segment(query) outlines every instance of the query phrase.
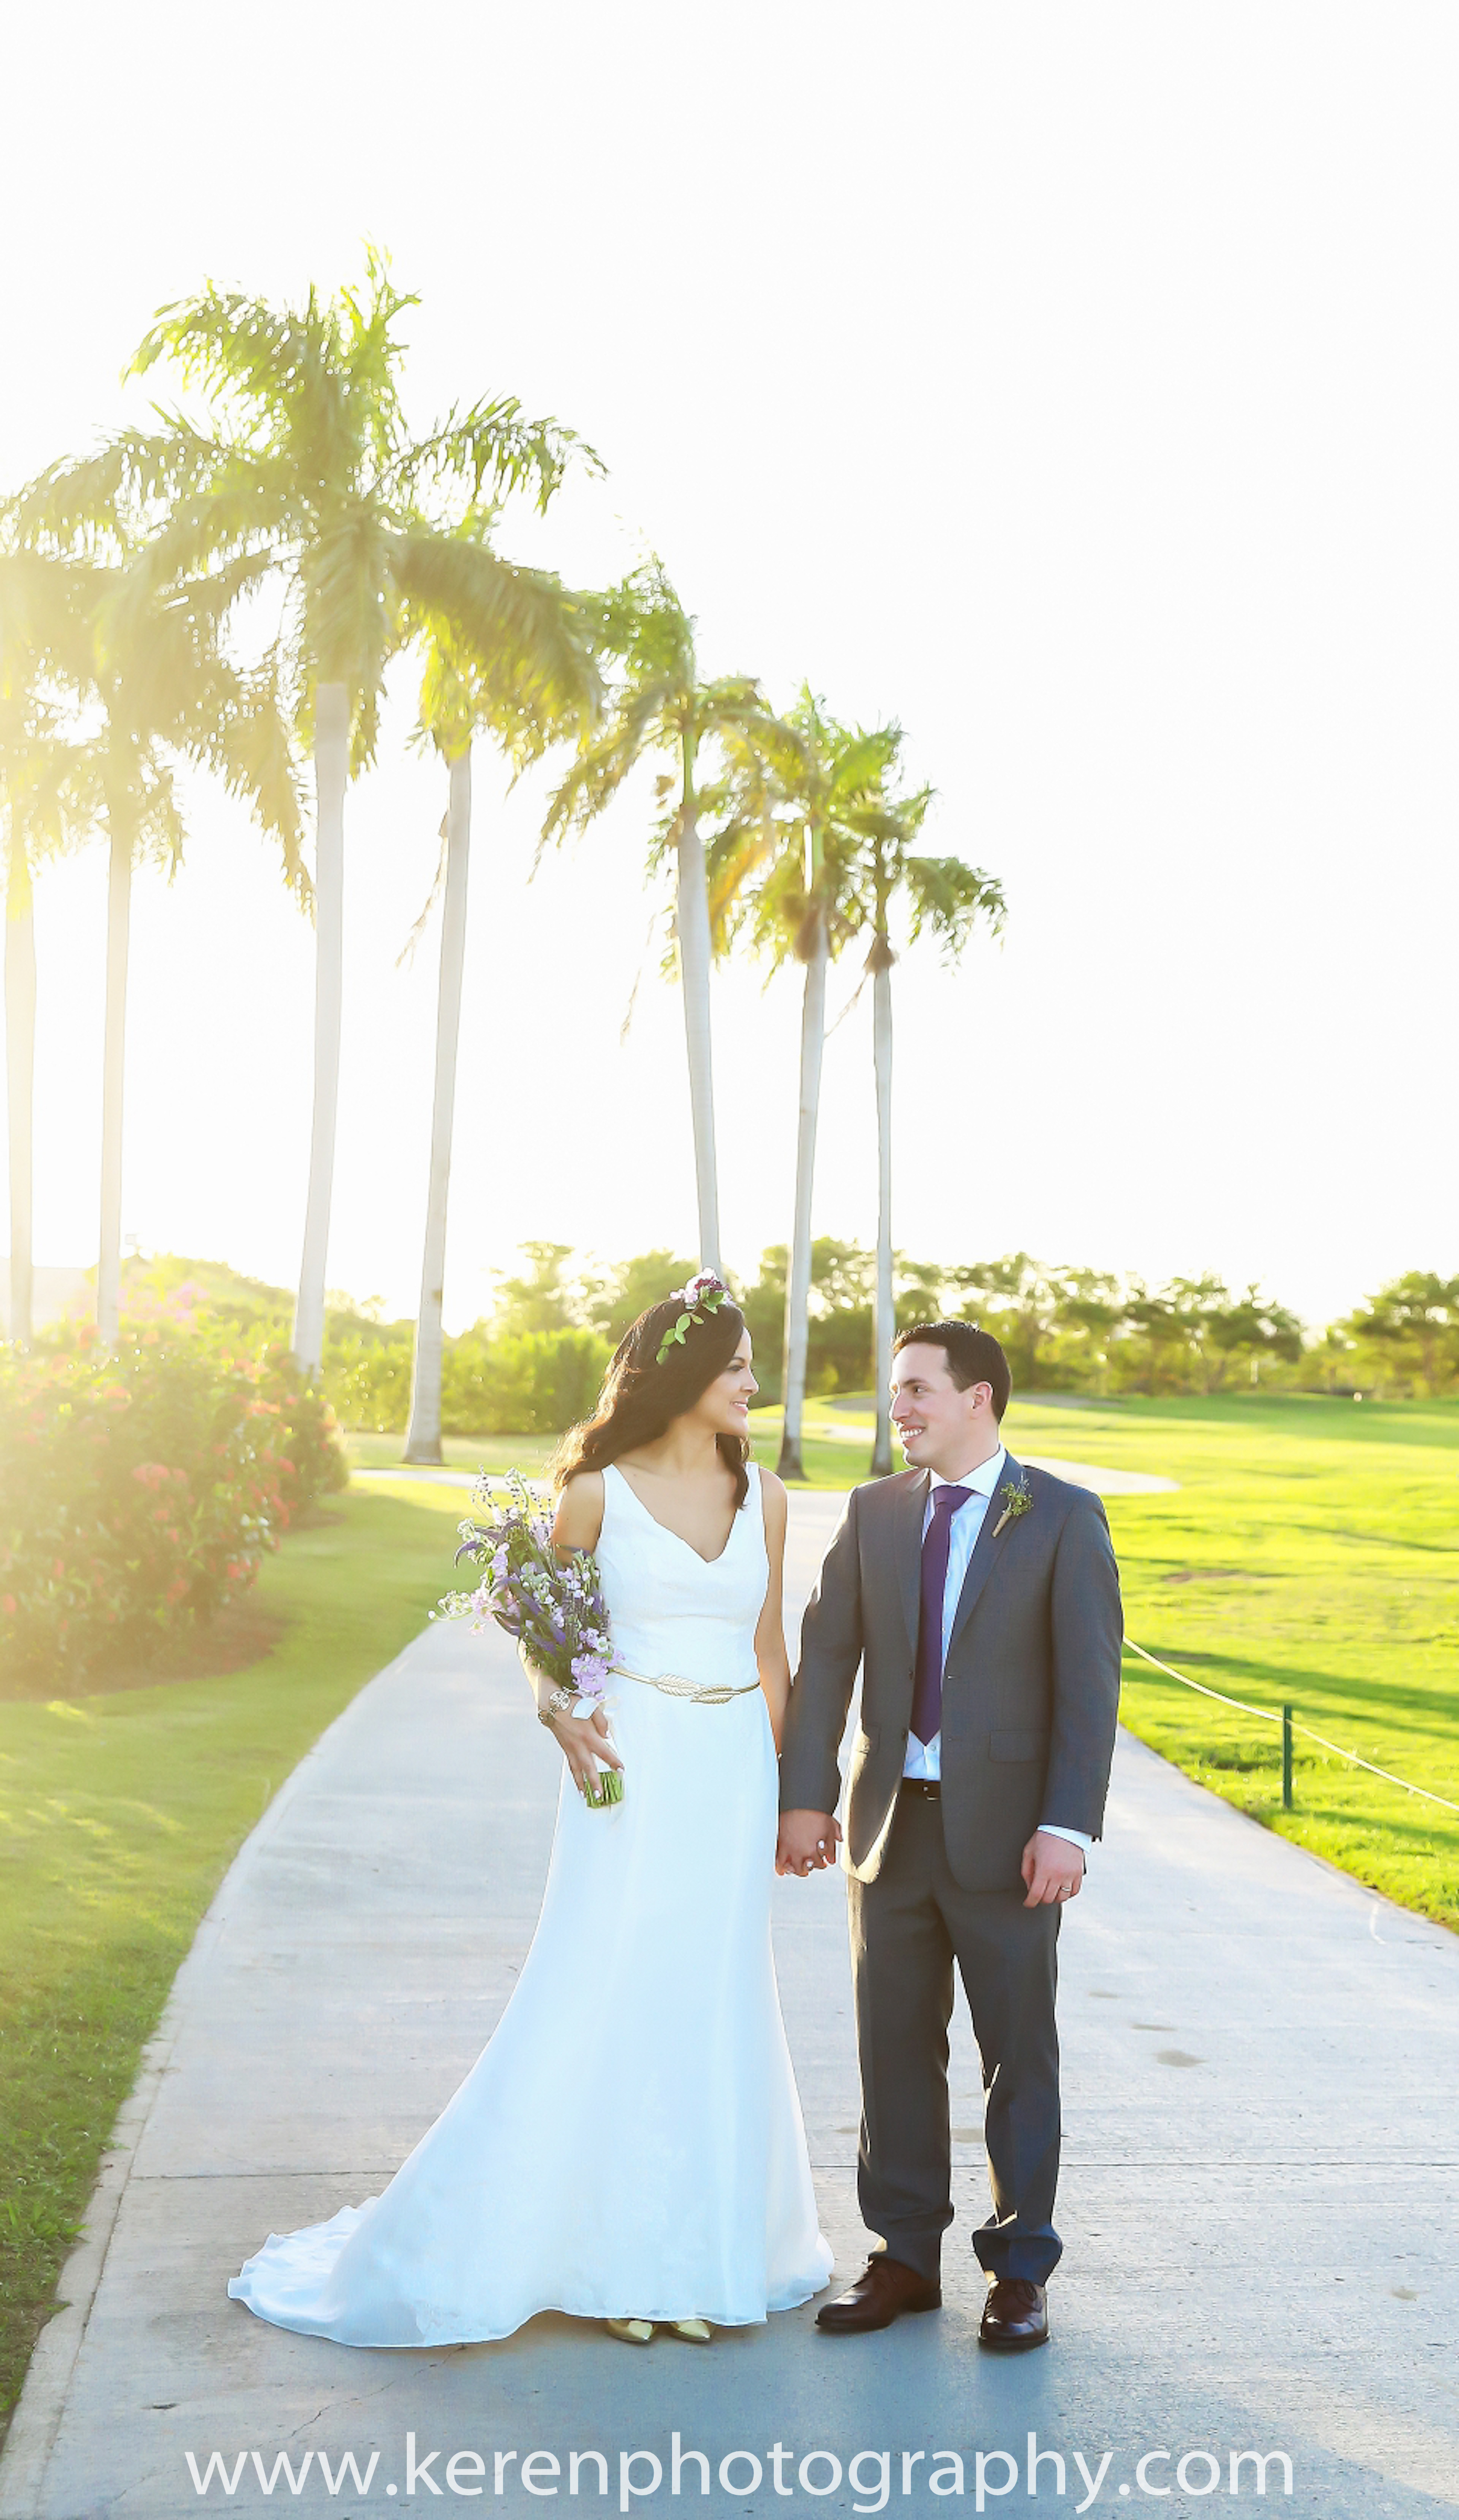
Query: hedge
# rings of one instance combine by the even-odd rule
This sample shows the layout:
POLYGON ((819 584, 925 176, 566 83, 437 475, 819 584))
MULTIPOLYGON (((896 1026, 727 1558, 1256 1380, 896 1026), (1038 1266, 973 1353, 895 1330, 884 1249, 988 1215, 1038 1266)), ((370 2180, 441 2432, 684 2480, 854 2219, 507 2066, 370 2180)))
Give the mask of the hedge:
MULTIPOLYGON (((487 1336, 479 1328, 445 1342, 442 1372, 442 1432, 455 1435, 558 1433, 592 1413, 612 1352, 609 1341, 594 1330, 575 1328, 487 1336)), ((408 1337, 356 1335, 331 1340, 326 1351, 324 1387, 343 1424, 385 1432, 404 1432, 408 1421, 412 1351, 408 1337)))

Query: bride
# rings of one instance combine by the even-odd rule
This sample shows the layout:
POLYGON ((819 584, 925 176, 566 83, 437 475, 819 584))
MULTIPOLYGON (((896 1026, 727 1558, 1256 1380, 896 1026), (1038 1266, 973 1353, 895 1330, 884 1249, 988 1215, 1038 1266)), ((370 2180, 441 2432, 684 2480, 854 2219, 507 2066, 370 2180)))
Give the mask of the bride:
POLYGON ((623 2340, 647 2345, 657 2324, 695 2342, 807 2301, 830 2277, 776 1986, 769 1921, 777 1822, 777 1746, 791 1684, 780 1606, 788 1503, 782 1482, 749 1462, 748 1405, 756 1388, 743 1315, 707 1273, 638 1318, 615 1353, 595 1417, 567 1435, 554 1462, 557 1547, 596 1550, 613 1632, 615 1672, 607 1707, 585 1715, 538 1674, 538 1711, 565 1752, 556 1831, 537 1933, 505 2011, 476 2066, 382 2193, 306 2229, 269 2237, 227 2288, 269 2322, 361 2347, 406 2347, 503 2338, 542 2310, 599 2318, 623 2340), (601 1802, 601 1768, 622 1771, 623 1799, 601 1802))

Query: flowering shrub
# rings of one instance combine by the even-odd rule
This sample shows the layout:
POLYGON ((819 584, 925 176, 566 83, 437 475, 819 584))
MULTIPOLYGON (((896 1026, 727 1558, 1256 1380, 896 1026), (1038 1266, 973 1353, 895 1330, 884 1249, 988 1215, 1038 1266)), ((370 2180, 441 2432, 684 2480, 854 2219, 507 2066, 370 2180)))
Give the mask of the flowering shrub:
POLYGON ((245 1371, 256 1377, 260 1400, 277 1413, 285 1447, 279 1462, 282 1494, 291 1517, 322 1494, 341 1490, 347 1484, 349 1471, 336 1418, 323 1391, 308 1382, 291 1352, 281 1344, 265 1347, 245 1371))
POLYGON ((0 1348, 0 1663, 12 1670, 50 1669, 74 1679, 112 1656, 142 1659, 162 1629, 205 1621, 249 1587, 294 1513, 324 1487, 343 1484, 344 1466, 326 1407, 278 1352, 240 1364, 223 1358, 199 1339, 140 1329, 110 1357, 82 1330, 60 1345, 30 1355, 0 1348))

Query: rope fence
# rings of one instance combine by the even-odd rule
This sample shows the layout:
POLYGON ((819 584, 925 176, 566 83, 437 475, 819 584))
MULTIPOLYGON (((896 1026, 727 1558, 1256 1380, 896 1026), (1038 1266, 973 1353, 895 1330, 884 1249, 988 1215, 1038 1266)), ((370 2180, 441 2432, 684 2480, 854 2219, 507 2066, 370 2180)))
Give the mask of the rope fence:
POLYGON ((1334 1742, 1306 1725, 1297 1722, 1291 1705, 1284 1703, 1280 1711, 1257 1707, 1214 1689, 1172 1668, 1127 1636, 1124 1640, 1125 1648, 1169 1678, 1201 1694, 1259 1720, 1276 1723, 1282 1727, 1283 1809, 1293 1810, 1292 1752, 1294 1734, 1301 1734, 1326 1750, 1411 1794, 1427 1800, 1449 1812, 1459 1814, 1459 1804, 1384 1769, 1334 1742))

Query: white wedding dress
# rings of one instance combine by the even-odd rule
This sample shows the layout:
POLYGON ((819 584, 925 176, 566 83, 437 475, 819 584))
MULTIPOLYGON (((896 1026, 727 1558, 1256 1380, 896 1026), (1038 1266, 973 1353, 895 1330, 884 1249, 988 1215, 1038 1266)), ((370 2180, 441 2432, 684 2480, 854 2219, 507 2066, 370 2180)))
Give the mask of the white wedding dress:
POLYGON ((749 2324, 803 2302, 827 2284, 833 2256, 820 2232, 803 2128, 781 2015, 769 1930, 778 1776, 767 1705, 757 1686, 721 1703, 694 1703, 644 1684, 656 1676, 743 1689, 756 1678, 752 1640, 769 1580, 757 1470, 722 1555, 711 1563, 654 1518, 622 1474, 608 1467, 599 1556, 617 1662, 646 1679, 610 1682, 612 1732, 624 1762, 624 1801, 590 1811, 565 1772, 538 1931, 505 2011, 477 2064, 382 2193, 292 2235, 272 2234, 227 2288, 266 2321, 360 2347, 413 2347, 506 2337, 538 2312, 749 2324))

